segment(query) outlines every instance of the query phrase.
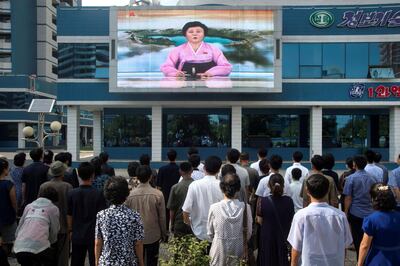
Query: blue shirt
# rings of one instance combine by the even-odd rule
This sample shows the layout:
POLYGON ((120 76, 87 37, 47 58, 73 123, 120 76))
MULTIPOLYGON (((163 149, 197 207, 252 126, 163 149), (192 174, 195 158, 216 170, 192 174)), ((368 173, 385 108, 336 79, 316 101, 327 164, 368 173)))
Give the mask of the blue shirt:
POLYGON ((11 177, 16 189, 16 193, 17 205, 18 209, 21 206, 22 202, 22 179, 23 167, 19 167, 13 166, 15 167, 12 167, 9 174, 11 177))
POLYGON ((353 174, 347 177, 343 193, 344 195, 352 197, 352 201, 349 212, 356 217, 363 218, 367 216, 373 212, 373 210, 370 195, 370 189, 373 184, 377 183, 374 177, 370 175, 364 170, 358 170, 353 174))
POLYGON ((395 188, 400 188, 400 166, 399 166, 390 173, 389 178, 389 185, 395 188))
POLYGON ((366 234, 373 237, 372 243, 364 265, 399 265, 400 259, 400 212, 396 211, 377 211, 364 219, 362 228, 366 234))

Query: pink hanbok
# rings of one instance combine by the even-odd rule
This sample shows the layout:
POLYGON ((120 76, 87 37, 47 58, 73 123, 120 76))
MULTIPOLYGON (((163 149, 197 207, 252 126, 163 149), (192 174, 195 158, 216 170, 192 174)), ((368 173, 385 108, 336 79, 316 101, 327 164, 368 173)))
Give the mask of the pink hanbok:
POLYGON ((168 77, 174 77, 178 71, 183 71, 194 77, 196 74, 208 72, 212 76, 228 76, 231 72, 232 66, 225 57, 221 50, 215 46, 204 42, 203 41, 196 53, 188 42, 173 49, 169 54, 165 62, 161 65, 160 70, 168 77))

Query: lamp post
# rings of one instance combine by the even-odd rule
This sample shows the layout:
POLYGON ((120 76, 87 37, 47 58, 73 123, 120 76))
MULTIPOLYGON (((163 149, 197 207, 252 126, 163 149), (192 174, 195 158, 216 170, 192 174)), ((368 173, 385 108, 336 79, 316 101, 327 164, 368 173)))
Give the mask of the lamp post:
POLYGON ((59 136, 62 134, 58 132, 61 130, 62 125, 59 121, 55 121, 51 122, 50 127, 50 128, 52 132, 47 132, 44 128, 44 114, 39 116, 38 130, 38 134, 35 136, 33 127, 28 126, 23 128, 23 132, 24 138, 21 138, 24 140, 28 142, 34 142, 40 147, 44 148, 44 145, 46 138, 51 137, 59 136))

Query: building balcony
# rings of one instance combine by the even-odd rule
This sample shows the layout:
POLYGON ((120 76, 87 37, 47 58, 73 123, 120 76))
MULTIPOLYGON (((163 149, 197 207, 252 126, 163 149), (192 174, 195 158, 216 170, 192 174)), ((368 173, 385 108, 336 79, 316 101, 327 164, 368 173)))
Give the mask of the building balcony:
POLYGON ((11 22, 0 22, 0 32, 4 33, 8 33, 11 32, 11 22))
POLYGON ((11 72, 12 68, 12 63, 8 61, 8 62, 4 60, 4 62, 1 57, 0 60, 0 73, 9 72, 11 72))
POLYGON ((0 39, 0 50, 7 50, 11 51, 11 42, 9 41, 3 40, 5 39, 0 39))
POLYGON ((0 9, 7 11, 7 10, 11 12, 10 1, 1 1, 0 4, 0 9))

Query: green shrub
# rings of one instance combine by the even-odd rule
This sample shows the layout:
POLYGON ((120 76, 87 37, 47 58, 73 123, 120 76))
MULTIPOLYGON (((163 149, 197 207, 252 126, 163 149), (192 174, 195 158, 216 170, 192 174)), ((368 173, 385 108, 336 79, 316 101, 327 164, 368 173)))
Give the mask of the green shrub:
POLYGON ((176 237, 171 239, 168 244, 168 260, 160 259, 160 266, 200 266, 209 265, 210 258, 207 254, 208 241, 205 240, 201 241, 192 236, 186 236, 182 237, 176 237))

